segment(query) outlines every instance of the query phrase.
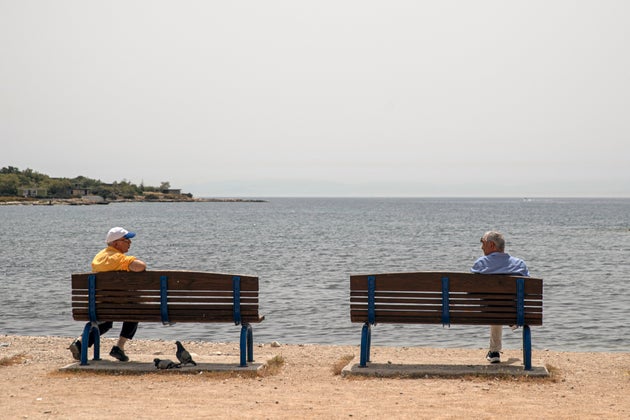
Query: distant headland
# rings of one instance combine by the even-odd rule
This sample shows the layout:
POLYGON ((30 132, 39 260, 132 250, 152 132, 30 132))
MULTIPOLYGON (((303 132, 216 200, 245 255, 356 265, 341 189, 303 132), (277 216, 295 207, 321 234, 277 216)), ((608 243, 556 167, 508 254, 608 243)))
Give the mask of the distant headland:
POLYGON ((58 198, 50 199, 15 197, 4 197, 0 196, 0 206, 7 205, 30 205, 35 206, 58 205, 71 205, 75 206, 86 205, 104 205, 112 203, 149 202, 157 203, 178 202, 206 202, 229 203, 264 203, 268 200, 256 199, 234 198, 187 198, 179 197, 169 198, 169 197, 150 199, 144 199, 141 197, 130 199, 105 200, 97 196, 81 197, 65 199, 58 198))
POLYGON ((137 185, 125 180, 106 183, 82 176, 71 178, 56 178, 28 169, 22 171, 15 167, 9 166, 0 169, 0 205, 100 205, 112 203, 137 202, 263 202, 267 200, 255 199, 231 198, 195 198, 191 193, 183 193, 180 189, 172 188, 167 180, 158 187, 154 186, 137 185))

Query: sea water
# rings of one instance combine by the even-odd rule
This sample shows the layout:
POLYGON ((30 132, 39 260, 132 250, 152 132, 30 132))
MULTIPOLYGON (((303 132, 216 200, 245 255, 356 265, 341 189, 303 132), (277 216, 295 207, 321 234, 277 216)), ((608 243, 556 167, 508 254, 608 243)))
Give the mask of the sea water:
MULTIPOLYGON (((91 259, 103 246, 108 228, 119 225, 136 232, 129 254, 139 257, 153 270, 190 270, 257 275, 260 279, 260 306, 266 320, 253 326, 255 342, 339 344, 359 344, 361 325, 349 322, 349 278, 351 274, 418 271, 467 271, 481 252, 479 238, 490 228, 504 232, 507 241, 506 252, 525 260, 532 276, 544 279, 544 326, 532 327, 533 348, 572 351, 629 351, 630 277, 630 199, 541 199, 319 198, 266 198, 264 202, 124 203, 86 206, 0 206, 0 334, 78 336, 84 323, 71 320, 70 274, 90 271, 91 259)), ((488 326, 378 325, 373 328, 373 345, 487 348, 488 326)), ((148 323, 140 325, 136 338, 173 340, 238 341, 240 328, 227 324, 178 324, 169 327, 148 323)), ((504 348, 521 348, 521 332, 504 328, 504 348)), ((120 324, 109 335, 116 337, 120 324)))

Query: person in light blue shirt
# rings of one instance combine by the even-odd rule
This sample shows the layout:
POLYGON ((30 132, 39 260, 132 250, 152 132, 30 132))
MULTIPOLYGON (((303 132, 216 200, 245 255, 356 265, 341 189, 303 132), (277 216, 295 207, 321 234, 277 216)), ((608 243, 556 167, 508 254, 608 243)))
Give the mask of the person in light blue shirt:
MULTIPOLYGON (((529 277, 529 272, 525 263, 522 259, 511 256, 504 252, 505 244, 504 236, 500 232, 494 231, 488 231, 481 238, 481 245, 484 255, 476 260, 470 270, 472 273, 485 274, 498 274, 517 275, 529 277)), ((502 325, 492 325, 491 328, 489 350, 485 358, 491 363, 500 363, 500 352, 502 348, 502 325)))

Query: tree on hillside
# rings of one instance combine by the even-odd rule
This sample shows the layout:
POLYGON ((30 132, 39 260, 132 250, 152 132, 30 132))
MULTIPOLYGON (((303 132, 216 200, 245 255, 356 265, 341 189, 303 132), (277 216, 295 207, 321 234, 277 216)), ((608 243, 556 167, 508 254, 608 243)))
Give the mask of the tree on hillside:
POLYGON ((17 174, 9 172, 3 172, 0 176, 0 196, 17 196, 20 183, 19 177, 17 174))
POLYGON ((93 189, 93 188, 101 186, 103 183, 99 180, 91 179, 84 176, 78 176, 70 180, 72 181, 73 185, 82 188, 86 188, 93 189))
POLYGON ((9 167, 4 167, 0 169, 0 174, 19 174, 20 172, 18 168, 17 167, 7 166, 9 167))
POLYGON ((116 196, 120 196, 126 199, 133 199, 137 195, 141 195, 141 192, 137 186, 128 181, 124 180, 120 182, 114 182, 112 185, 112 191, 116 196))
POLYGON ((47 182, 44 185, 47 189, 50 196, 57 198, 70 198, 72 191, 72 184, 69 179, 59 178, 49 178, 47 182))

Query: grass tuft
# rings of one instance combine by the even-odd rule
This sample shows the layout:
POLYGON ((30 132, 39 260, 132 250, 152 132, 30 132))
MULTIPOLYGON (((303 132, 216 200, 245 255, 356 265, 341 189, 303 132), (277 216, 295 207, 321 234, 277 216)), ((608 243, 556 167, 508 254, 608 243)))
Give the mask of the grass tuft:
POLYGON ((560 371, 559 369, 554 366, 549 364, 545 364, 546 369, 549 373, 549 377, 553 382, 557 382, 559 381, 561 376, 560 371))
POLYGON ((12 356, 4 357, 0 360, 0 366, 10 366, 23 363, 27 359, 25 354, 24 353, 20 353, 12 356))
POLYGON ((260 376, 269 376, 278 374, 281 370, 285 363, 284 357, 280 355, 277 355, 272 358, 268 360, 261 370, 260 372, 260 376))
POLYGON ((340 375, 344 367, 354 358, 354 354, 347 354, 342 357, 337 361, 333 364, 332 369, 333 374, 336 375, 340 375))

